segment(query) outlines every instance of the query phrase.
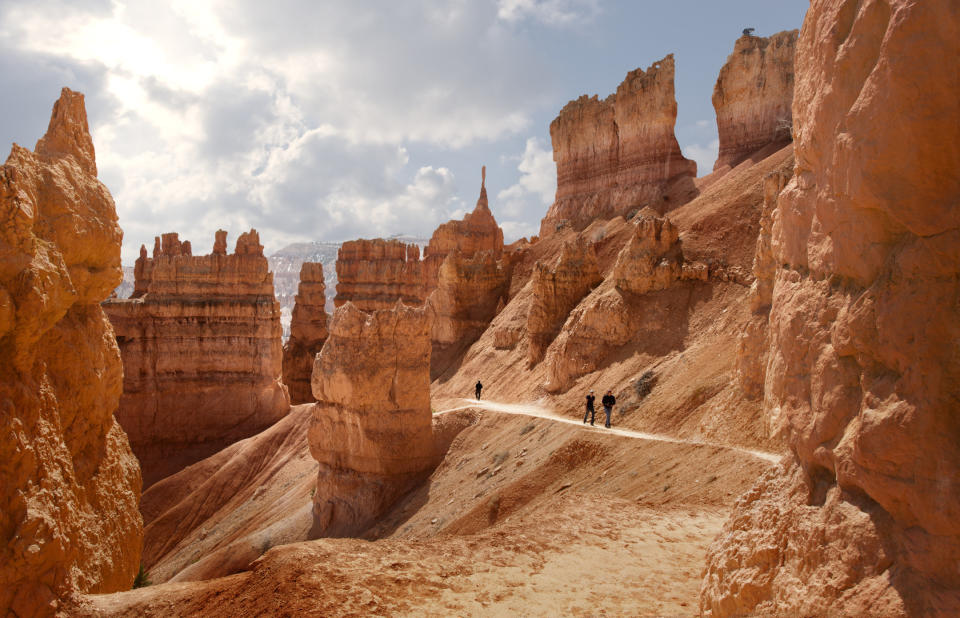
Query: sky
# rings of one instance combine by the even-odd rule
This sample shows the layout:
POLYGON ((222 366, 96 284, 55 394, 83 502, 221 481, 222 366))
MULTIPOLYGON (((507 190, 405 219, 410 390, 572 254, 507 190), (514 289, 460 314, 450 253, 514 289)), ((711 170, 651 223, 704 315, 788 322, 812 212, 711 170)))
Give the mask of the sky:
POLYGON ((481 165, 486 165, 490 206, 508 241, 536 233, 557 189, 548 125, 566 103, 582 94, 608 96, 635 67, 645 68, 672 52, 676 58, 677 134, 684 155, 697 161, 700 176, 711 170, 718 146, 715 116, 710 99, 716 77, 743 28, 752 27, 760 37, 801 26, 808 3, 802 0, 659 1, 551 0, 389 0, 346 1, 276 0, 172 0, 167 2, 110 0, 0 0, 0 139, 32 147, 46 129, 52 105, 64 85, 84 93, 100 176, 114 197, 124 237, 123 261, 130 266, 143 242, 150 250, 154 236, 173 230, 192 242, 196 254, 210 252, 216 229, 228 229, 230 249, 241 231, 256 227, 268 254, 293 242, 401 235, 428 237, 438 224, 471 211, 479 193, 481 165))

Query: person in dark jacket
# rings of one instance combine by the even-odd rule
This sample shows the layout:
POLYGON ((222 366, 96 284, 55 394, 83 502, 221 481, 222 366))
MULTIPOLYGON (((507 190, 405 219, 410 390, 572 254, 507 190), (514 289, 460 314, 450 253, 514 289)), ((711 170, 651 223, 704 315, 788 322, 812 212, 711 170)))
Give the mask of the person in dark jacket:
POLYGON ((481 393, 483 386, 479 379, 475 386, 475 397, 478 401, 481 397, 481 393))
POLYGON ((602 399, 602 404, 604 408, 604 412, 606 417, 605 428, 611 428, 611 415, 613 407, 616 403, 616 399, 612 394, 612 390, 608 390, 602 399))
POLYGON ((594 406, 595 398, 594 391, 590 390, 588 395, 586 397, 586 409, 583 421, 584 425, 587 421, 587 417, 590 416, 590 425, 593 426, 594 424, 595 410, 594 406))

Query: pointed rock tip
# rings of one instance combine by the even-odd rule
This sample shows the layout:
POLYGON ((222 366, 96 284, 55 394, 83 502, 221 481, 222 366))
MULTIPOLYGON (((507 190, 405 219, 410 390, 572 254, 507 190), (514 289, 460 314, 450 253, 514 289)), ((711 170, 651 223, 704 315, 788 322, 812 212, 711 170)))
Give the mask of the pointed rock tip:
POLYGON ((47 132, 36 144, 35 153, 55 157, 73 156, 84 171, 96 176, 97 172, 94 146, 89 131, 83 94, 64 87, 58 100, 54 104, 47 132))

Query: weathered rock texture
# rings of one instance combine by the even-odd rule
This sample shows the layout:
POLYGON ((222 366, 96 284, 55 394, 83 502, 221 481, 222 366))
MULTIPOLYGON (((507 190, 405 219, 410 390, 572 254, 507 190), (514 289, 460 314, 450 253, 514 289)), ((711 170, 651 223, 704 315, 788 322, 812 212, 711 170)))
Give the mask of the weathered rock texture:
POLYGON ((0 614, 22 616, 53 615, 59 600, 75 591, 111 592, 130 588, 139 564, 143 524, 138 509, 141 485, 139 468, 123 431, 114 418, 122 387, 122 366, 111 326, 99 305, 121 281, 120 249, 122 237, 113 200, 105 186, 97 180, 93 145, 88 130, 83 95, 64 89, 54 107, 48 130, 32 152, 15 144, 0 172, 0 360, 0 528, 0 614))
POLYGON ((712 100, 716 112, 719 138, 719 154, 713 170, 736 165, 758 151, 768 146, 782 147, 791 141, 792 107, 794 84, 794 55, 797 37, 797 30, 779 32, 768 38, 745 35, 737 39, 733 51, 722 68, 715 85, 712 100))
POLYGON ((768 323, 777 264, 772 253, 771 240, 773 215, 776 208, 778 196, 789 180, 792 174, 784 170, 776 170, 763 178, 763 204, 760 221, 760 230, 756 243, 756 250, 753 267, 754 281, 751 286, 750 303, 753 316, 739 337, 737 352, 736 375, 741 389, 748 398, 755 400, 761 397, 766 376, 768 339, 768 323))
POLYGON ((546 237, 567 222, 580 231, 596 219, 610 219, 648 204, 661 213, 678 205, 676 186, 691 185, 696 173, 696 163, 683 157, 674 133, 677 108, 674 92, 674 60, 671 54, 645 70, 637 69, 628 74, 615 93, 603 100, 585 95, 567 104, 550 126, 554 160, 557 166, 557 197, 541 224, 540 237, 546 237))
POLYGON ((447 255, 458 251, 463 257, 471 257, 480 252, 489 251, 499 259, 504 247, 502 230, 498 225, 490 210, 485 185, 485 165, 482 169, 482 178, 480 194, 474 210, 466 215, 463 220, 453 220, 439 226, 434 232, 424 252, 426 287, 428 293, 435 289, 439 282, 440 267, 447 255))
POLYGON ((960 612, 960 416, 956 415, 960 393, 960 208, 960 106, 960 73, 948 58, 960 57, 960 8, 951 1, 813 1, 797 42, 796 91, 793 110, 796 160, 795 176, 781 193, 773 217, 771 249, 777 268, 772 289, 764 408, 772 428, 785 434, 793 454, 739 501, 723 533, 710 549, 700 608, 714 614, 772 613, 874 615, 955 615, 960 612))
POLYGON ((291 403, 296 404, 312 402, 313 398, 310 381, 315 357, 320 351, 328 335, 325 307, 326 298, 322 263, 306 262, 301 265, 299 286, 292 314, 290 336, 283 349, 283 379, 289 391, 291 403))
POLYGON ((433 343, 431 379, 437 378, 482 334, 504 303, 509 292, 512 263, 510 256, 503 252, 503 234, 490 211, 485 186, 485 170, 484 166, 480 194, 475 209, 461 221, 450 221, 438 227, 425 251, 424 265, 427 287, 431 292, 427 302, 433 317, 432 339, 433 343))
POLYGON ((569 313, 602 279, 593 246, 578 238, 576 242, 566 242, 552 267, 540 261, 536 263, 532 277, 533 296, 527 317, 527 329, 529 338, 528 361, 531 366, 543 359, 543 353, 559 332, 569 313))
POLYGON ((240 235, 233 255, 216 252, 226 238, 218 232, 215 253, 204 256, 186 255, 176 233, 162 235, 152 259, 142 250, 136 266, 137 275, 148 277, 146 282, 138 280, 136 288, 146 291, 139 297, 125 300, 111 299, 103 304, 116 331, 124 366, 124 386, 117 418, 130 437, 131 446, 142 464, 145 487, 171 474, 271 425, 289 411, 289 397, 281 379, 281 343, 279 308, 273 294, 272 276, 255 230, 240 235))
POLYGON ((425 308, 412 308, 398 302, 393 309, 365 313, 349 302, 337 309, 330 324, 330 335, 315 363, 312 379, 313 393, 317 400, 308 436, 312 455, 320 464, 314 501, 314 536, 349 536, 363 531, 395 501, 428 475, 435 462, 430 409, 430 317, 425 308))
POLYGON ((613 350, 627 343, 638 334, 655 327, 661 313, 674 311, 669 302, 653 303, 655 311, 636 298, 649 293, 669 288, 681 280, 705 281, 709 274, 705 264, 685 263, 677 229, 669 220, 646 211, 637 218, 631 238, 620 252, 607 280, 574 308, 559 334, 547 350, 545 362, 548 368, 547 391, 563 392, 569 389, 575 379, 597 369, 602 360, 613 350))
POLYGON ((640 217, 635 226, 635 232, 619 255, 613 271, 613 275, 616 287, 620 290, 636 294, 644 294, 650 291, 667 288, 682 275, 683 265, 683 256, 677 228, 668 219, 647 215, 640 217))
POLYGON ((391 308, 398 299, 409 305, 421 305, 425 298, 423 264, 420 259, 420 248, 414 244, 406 244, 396 240, 375 239, 371 240, 361 239, 343 243, 339 250, 336 265, 338 280, 336 287, 337 293, 334 302, 337 308, 349 301, 364 311, 391 308))

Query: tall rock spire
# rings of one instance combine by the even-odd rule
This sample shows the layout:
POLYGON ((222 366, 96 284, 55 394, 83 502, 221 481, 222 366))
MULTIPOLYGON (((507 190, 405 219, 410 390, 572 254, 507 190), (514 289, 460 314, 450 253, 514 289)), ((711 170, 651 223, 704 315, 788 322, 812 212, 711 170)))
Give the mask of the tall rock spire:
POLYGON ((84 95, 63 87, 60 97, 54 105, 47 132, 36 144, 35 153, 48 156, 63 156, 72 155, 83 170, 93 176, 97 175, 94 146, 89 131, 84 102, 84 95))

